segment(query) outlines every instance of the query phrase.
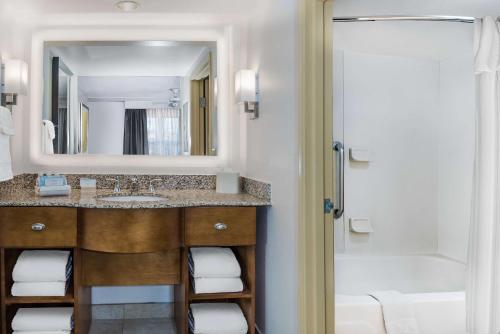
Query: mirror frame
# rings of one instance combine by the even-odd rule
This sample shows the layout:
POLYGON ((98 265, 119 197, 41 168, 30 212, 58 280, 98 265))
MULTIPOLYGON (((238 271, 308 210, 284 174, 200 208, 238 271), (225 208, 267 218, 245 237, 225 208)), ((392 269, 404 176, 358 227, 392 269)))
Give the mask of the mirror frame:
POLYGON ((229 58, 230 30, 222 28, 190 27, 177 28, 163 27, 155 29, 138 27, 130 28, 102 28, 88 27, 75 29, 55 29, 38 31, 32 35, 31 63, 30 104, 30 122, 29 154, 30 162, 39 167, 53 171, 71 167, 73 172, 97 171, 116 171, 116 167, 123 171, 128 171, 137 173, 158 172, 166 173, 171 172, 187 173, 199 171, 204 173, 213 172, 229 165, 229 153, 231 149, 231 143, 229 139, 230 127, 230 89, 231 85, 229 77, 229 58), (44 92, 43 72, 44 50, 45 42, 68 41, 154 41, 157 40, 180 41, 217 41, 218 91, 217 100, 218 116, 217 120, 218 136, 218 156, 178 156, 172 157, 144 156, 96 155, 88 154, 66 155, 43 155, 41 144, 41 127, 44 92))

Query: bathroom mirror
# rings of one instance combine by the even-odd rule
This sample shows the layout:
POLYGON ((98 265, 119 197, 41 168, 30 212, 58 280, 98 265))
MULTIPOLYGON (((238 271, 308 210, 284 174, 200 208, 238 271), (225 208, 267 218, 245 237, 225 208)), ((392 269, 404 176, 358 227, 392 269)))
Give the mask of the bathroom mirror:
POLYGON ((217 59, 217 42, 213 41, 45 41, 43 49, 43 74, 42 143, 42 155, 142 155, 166 157, 185 156, 218 156, 217 59))

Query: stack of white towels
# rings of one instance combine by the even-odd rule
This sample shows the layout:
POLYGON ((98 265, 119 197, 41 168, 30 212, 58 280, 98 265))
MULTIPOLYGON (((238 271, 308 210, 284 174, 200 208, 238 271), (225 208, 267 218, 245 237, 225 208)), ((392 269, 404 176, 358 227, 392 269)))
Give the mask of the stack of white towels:
MULTIPOLYGON (((241 276, 241 267, 232 249, 220 247, 194 247, 190 248, 189 259, 189 265, 193 290, 196 294, 211 293, 229 293, 242 292, 244 288, 241 276)), ((248 324, 242 311, 238 304, 232 303, 195 303, 190 305, 189 316, 190 331, 194 334, 246 334, 248 331, 248 324)))
POLYGON ((234 303, 196 303, 190 305, 189 318, 190 331, 194 334, 246 334, 248 331, 248 324, 239 305, 234 303))
POLYGON ((230 248, 214 247, 194 247, 190 248, 189 259, 189 264, 193 289, 196 294, 211 293, 218 293, 243 292, 243 283, 241 277, 241 268, 235 255, 230 248))
POLYGON ((70 334, 74 327, 73 316, 73 307, 55 307, 53 308, 19 308, 12 321, 11 326, 14 334, 70 334))
POLYGON ((72 273, 72 259, 70 251, 54 250, 25 250, 20 254, 14 267, 12 275, 14 283, 11 290, 12 296, 24 297, 29 296, 65 296, 66 294, 72 273))

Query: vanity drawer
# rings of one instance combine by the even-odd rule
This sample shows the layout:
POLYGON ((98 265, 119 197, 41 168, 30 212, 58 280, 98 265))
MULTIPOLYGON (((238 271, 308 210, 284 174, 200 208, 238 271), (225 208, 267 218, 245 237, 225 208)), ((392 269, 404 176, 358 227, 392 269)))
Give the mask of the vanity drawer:
POLYGON ((185 210, 185 243, 189 246, 227 246, 250 245, 256 244, 256 207, 236 207, 232 208, 224 207, 213 208, 189 208, 185 210))
POLYGON ((76 247, 77 243, 77 210, 71 208, 33 207, 5 207, 0 209, 0 247, 22 248, 69 247, 76 247))
POLYGON ((113 253, 138 253, 159 252, 180 247, 182 243, 181 222, 181 209, 79 209, 79 237, 81 249, 113 253))

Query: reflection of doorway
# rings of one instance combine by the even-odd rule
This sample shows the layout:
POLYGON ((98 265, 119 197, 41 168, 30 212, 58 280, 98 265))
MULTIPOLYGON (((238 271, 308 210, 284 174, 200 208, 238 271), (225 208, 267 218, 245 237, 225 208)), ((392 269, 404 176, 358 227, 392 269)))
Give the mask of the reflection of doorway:
POLYGON ((65 154, 69 152, 69 123, 70 119, 69 115, 70 111, 70 78, 73 74, 59 57, 52 57, 52 70, 51 83, 52 87, 51 104, 51 119, 55 127, 54 150, 55 154, 65 154))
POLYGON ((215 155, 216 153, 214 142, 215 133, 214 114, 215 114, 214 91, 214 76, 212 73, 212 56, 210 52, 203 59, 190 77, 190 119, 191 155, 215 155))
POLYGON ((80 108, 80 121, 81 125, 80 144, 80 153, 88 153, 88 133, 89 107, 83 103, 81 103, 80 108))
POLYGON ((210 121, 210 76, 208 76, 199 80, 191 80, 191 126, 191 155, 209 155, 211 145, 210 144, 210 134, 211 130, 210 121))

